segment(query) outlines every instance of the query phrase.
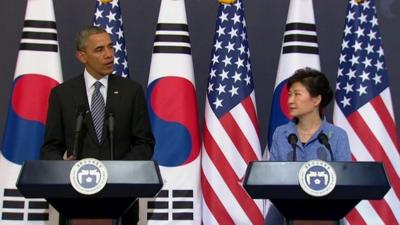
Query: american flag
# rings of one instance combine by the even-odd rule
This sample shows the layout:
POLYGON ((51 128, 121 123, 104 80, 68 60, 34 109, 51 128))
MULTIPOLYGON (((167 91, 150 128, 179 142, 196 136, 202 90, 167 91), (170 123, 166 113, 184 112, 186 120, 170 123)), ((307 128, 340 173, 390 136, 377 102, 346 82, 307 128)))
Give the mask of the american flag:
POLYGON ((215 224, 263 224, 263 206, 261 200, 253 200, 242 187, 241 182, 249 161, 261 159, 261 151, 258 132, 258 120, 256 114, 254 84, 251 69, 250 56, 243 5, 241 0, 237 0, 236 4, 220 4, 218 11, 209 77, 205 110, 205 122, 203 130, 202 163, 202 169, 201 173, 203 196, 203 221, 204 225, 215 224))
POLYGON ((384 55, 375 7, 372 0, 362 1, 350 0, 345 25, 336 86, 336 97, 334 113, 334 123, 342 127, 348 132, 353 159, 359 161, 376 161, 383 162, 392 187, 382 201, 362 201, 346 218, 350 224, 400 224, 400 159, 397 132, 394 118, 387 71, 384 59, 384 55))
POLYGON ((114 46, 115 53, 114 66, 113 74, 118 75, 124 77, 129 77, 128 61, 123 28, 123 22, 120 9, 119 0, 97 0, 96 6, 96 10, 94 14, 94 20, 93 25, 104 28, 110 35, 112 39, 114 46))

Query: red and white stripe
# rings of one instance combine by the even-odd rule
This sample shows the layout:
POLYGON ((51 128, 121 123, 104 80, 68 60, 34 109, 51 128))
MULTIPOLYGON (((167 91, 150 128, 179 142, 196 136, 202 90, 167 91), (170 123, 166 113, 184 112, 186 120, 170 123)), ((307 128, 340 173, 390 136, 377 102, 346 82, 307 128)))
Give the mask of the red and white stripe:
POLYGON ((201 179, 203 192, 203 223, 207 225, 214 224, 263 224, 264 219, 263 212, 263 200, 253 200, 244 189, 242 185, 242 180, 249 161, 261 159, 261 150, 258 132, 258 122, 253 91, 251 95, 219 119, 215 115, 207 99, 205 109, 205 122, 203 130, 202 163, 201 179))
POLYGON ((379 95, 346 118, 336 103, 334 110, 334 123, 346 130, 349 137, 353 159, 357 161, 374 161, 383 162, 388 177, 391 185, 391 188, 382 201, 363 201, 346 217, 347 221, 351 224, 400 224, 400 158, 397 131, 392 106, 392 102, 389 87, 379 95))

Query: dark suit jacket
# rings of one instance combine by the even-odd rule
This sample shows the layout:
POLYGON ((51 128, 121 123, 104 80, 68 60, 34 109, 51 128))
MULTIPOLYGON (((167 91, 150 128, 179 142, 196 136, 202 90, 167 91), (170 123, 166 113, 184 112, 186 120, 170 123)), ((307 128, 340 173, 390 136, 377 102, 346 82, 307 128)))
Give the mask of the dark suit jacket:
MULTIPOLYGON (((108 120, 105 119, 104 124, 102 141, 99 143, 97 139, 93 124, 86 92, 83 74, 58 86, 53 89, 50 96, 44 143, 41 150, 41 159, 62 159, 64 152, 67 150, 71 151, 73 147, 74 133, 78 108, 84 107, 85 115, 79 139, 79 149, 81 158, 85 158, 90 157, 102 160, 106 160, 110 159, 110 146, 108 128, 108 120)), ((109 75, 106 106, 106 111, 112 111, 115 119, 115 129, 114 133, 115 153, 114 159, 119 160, 146 160, 151 159, 154 145, 154 138, 152 134, 147 112, 146 104, 142 88, 138 83, 118 76, 109 75)))
MULTIPOLYGON (((73 146, 77 112, 78 108, 84 108, 85 115, 79 138, 79 149, 81 158, 85 158, 90 157, 102 160, 110 160, 110 149, 109 133, 107 128, 109 120, 105 119, 103 130, 103 137, 100 144, 97 139, 93 124, 87 97, 83 74, 73 79, 63 83, 53 89, 50 96, 44 143, 41 149, 41 159, 50 160, 61 160, 66 150, 72 151, 73 146)), ((144 94, 141 86, 136 82, 117 76, 110 75, 108 79, 108 85, 106 107, 106 111, 113 111, 115 122, 114 140, 115 146, 114 160, 147 160, 151 159, 155 142, 151 131, 144 94)), ((135 204, 129 212, 122 219, 122 224, 133 224, 132 221, 137 220, 137 204, 135 204)))

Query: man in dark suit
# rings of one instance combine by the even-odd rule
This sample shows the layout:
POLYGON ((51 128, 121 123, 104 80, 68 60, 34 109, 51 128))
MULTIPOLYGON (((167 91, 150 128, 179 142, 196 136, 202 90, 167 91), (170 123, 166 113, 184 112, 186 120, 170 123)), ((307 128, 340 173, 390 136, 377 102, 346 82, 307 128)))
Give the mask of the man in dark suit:
MULTIPOLYGON (((108 123, 108 116, 112 113, 114 120, 114 160, 149 160, 153 156, 154 138, 151 131, 143 90, 139 84, 131 80, 112 75, 114 60, 114 51, 112 42, 107 32, 99 27, 89 27, 82 30, 78 35, 76 42, 76 57, 86 67, 83 74, 56 87, 52 91, 50 96, 44 143, 41 150, 41 159, 49 160, 62 159, 72 160, 77 159, 76 155, 71 154, 74 144, 77 113, 81 113, 83 117, 82 129, 78 139, 78 159, 90 157, 105 160, 111 159, 108 123)), ((123 224, 133 224, 132 217, 130 223, 125 223, 123 218, 123 224)))

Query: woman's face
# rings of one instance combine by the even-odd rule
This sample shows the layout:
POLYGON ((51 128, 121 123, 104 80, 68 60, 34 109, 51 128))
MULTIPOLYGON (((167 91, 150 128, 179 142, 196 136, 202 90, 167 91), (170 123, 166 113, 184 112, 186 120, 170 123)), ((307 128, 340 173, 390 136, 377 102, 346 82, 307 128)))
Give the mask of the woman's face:
POLYGON ((299 82, 294 82, 296 83, 293 83, 289 90, 288 97, 288 106, 290 115, 297 118, 315 113, 318 117, 319 115, 319 107, 321 100, 321 95, 315 96, 317 97, 312 97, 304 85, 299 82))

